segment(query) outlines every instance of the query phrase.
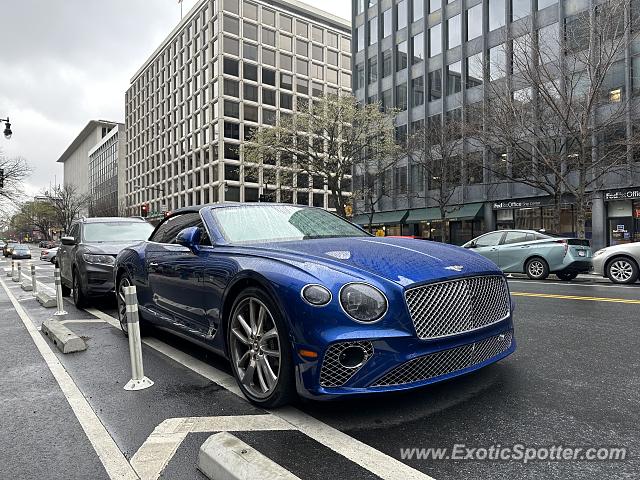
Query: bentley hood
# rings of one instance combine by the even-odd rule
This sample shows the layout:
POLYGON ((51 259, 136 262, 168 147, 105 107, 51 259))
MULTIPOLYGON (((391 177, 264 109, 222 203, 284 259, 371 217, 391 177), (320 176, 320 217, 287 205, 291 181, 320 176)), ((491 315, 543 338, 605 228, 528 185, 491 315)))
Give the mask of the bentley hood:
POLYGON ((490 273, 497 274, 502 273, 494 263, 475 253, 459 247, 429 241, 408 239, 369 237, 354 237, 352 238, 324 239, 284 242, 261 245, 260 249, 267 249, 275 253, 292 254, 327 263, 367 272, 404 286, 422 282, 443 280, 457 277, 490 273))

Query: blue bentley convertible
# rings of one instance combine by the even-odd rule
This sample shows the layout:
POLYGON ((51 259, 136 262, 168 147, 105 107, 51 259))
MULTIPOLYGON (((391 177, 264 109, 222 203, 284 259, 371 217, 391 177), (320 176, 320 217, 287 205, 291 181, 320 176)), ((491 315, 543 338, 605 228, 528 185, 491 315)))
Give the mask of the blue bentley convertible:
POLYGON ((117 256, 115 271, 121 327, 126 333, 126 311, 122 293, 125 286, 136 285, 141 321, 191 340, 228 358, 240 387, 250 401, 268 408, 288 403, 296 394, 317 399, 409 389, 465 374, 506 357, 515 350, 510 293, 502 272, 491 262, 477 254, 458 247, 418 240, 373 237, 354 225, 322 209, 282 204, 222 204, 180 209, 161 222, 147 241, 128 248, 117 256))

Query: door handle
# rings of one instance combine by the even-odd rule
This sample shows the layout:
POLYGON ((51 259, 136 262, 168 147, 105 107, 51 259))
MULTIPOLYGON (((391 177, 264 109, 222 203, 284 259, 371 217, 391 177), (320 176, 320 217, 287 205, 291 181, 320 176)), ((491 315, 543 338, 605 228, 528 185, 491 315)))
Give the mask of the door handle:
POLYGON ((151 267, 157 267, 158 265, 158 263, 154 262, 150 262, 149 265, 151 267))

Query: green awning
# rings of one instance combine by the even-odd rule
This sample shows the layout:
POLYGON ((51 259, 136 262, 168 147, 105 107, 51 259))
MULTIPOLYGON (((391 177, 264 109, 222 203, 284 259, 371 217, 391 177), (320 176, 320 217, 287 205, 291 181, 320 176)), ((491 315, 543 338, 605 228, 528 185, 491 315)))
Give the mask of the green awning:
MULTIPOLYGON (((476 218, 479 214, 483 207, 483 203, 473 203, 460 206, 451 207, 447 208, 446 218, 452 221, 472 219, 476 218)), ((436 207, 431 207, 427 208, 415 209, 409 211, 409 215, 407 218, 406 223, 410 223, 429 222, 439 220, 441 219, 440 209, 436 207)))
MULTIPOLYGON (((405 220, 408 213, 407 210, 397 210, 399 211, 381 212, 374 213, 373 218, 372 225, 391 225, 404 223, 405 220)), ((369 214, 359 214, 353 218, 352 222, 359 225, 368 225, 370 220, 369 214)))

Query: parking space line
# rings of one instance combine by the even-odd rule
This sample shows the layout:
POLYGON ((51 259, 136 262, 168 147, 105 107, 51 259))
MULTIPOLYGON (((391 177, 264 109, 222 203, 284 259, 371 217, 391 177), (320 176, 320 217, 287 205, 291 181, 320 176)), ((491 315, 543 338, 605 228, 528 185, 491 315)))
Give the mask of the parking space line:
POLYGON ((278 417, 271 414, 259 415, 202 417, 171 418, 164 421, 154 429, 152 433, 134 455, 131 460, 131 464, 142 480, 154 480, 158 478, 186 437, 190 433, 223 432, 294 430, 294 426, 278 417))
MULTIPOLYGON (((382 452, 340 431, 293 407, 286 407, 269 412, 292 425, 297 430, 323 445, 381 478, 387 480, 434 480, 433 478, 382 452)), ((143 338, 143 343, 171 359, 219 385, 247 402, 233 376, 219 370, 214 367, 154 338, 143 338)), ((87 307, 86 311, 104 320, 116 328, 120 328, 118 320, 99 310, 87 307)))
POLYGON ((15 310, 25 327, 35 345, 61 389, 66 399, 97 454, 106 471, 110 478, 120 480, 139 479, 134 470, 118 447, 85 398, 80 390, 36 328, 28 315, 1 278, 0 283, 12 303, 15 310))
POLYGON ((633 304, 640 304, 640 300, 616 298, 602 297, 591 297, 567 295, 523 292, 511 292, 511 296, 557 299, 600 302, 616 303, 633 304))

